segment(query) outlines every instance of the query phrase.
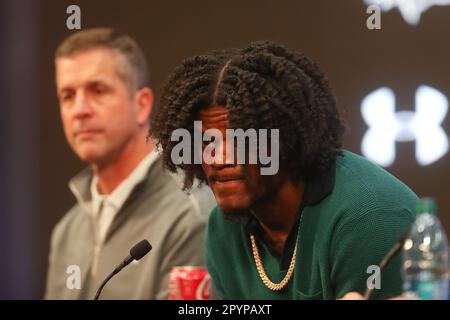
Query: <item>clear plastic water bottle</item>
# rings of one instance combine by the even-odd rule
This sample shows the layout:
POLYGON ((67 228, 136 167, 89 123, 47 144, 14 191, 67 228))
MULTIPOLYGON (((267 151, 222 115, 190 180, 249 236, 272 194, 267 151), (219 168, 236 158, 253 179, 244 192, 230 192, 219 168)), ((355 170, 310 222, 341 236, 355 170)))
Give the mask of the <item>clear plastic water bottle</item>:
POLYGON ((409 236, 405 242, 402 254, 403 292, 405 299, 420 300, 449 300, 449 248, 447 238, 444 230, 437 216, 435 202, 429 198, 422 198, 418 204, 416 210, 416 219, 411 229, 409 236))

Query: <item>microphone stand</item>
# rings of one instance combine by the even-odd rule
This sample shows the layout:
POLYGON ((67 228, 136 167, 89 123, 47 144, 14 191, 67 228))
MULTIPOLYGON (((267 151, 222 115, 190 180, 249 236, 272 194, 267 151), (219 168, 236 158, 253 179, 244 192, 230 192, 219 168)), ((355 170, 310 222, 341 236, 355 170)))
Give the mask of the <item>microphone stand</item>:
MULTIPOLYGON (((387 266, 391 261, 396 254, 401 250, 404 244, 404 243, 409 235, 409 229, 408 229, 400 235, 400 236, 395 244, 391 249, 385 256, 382 261, 381 261, 379 266, 380 268, 380 274, 387 266)), ((366 293, 365 291, 364 298, 367 300, 369 300, 373 292, 373 288, 367 288, 366 293)))

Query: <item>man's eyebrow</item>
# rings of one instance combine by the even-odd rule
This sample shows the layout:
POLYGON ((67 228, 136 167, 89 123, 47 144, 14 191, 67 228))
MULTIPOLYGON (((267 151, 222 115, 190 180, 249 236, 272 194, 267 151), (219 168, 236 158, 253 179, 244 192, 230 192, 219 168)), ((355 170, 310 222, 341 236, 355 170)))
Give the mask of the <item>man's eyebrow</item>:
MULTIPOLYGON (((108 79, 100 78, 96 78, 98 79, 89 80, 85 83, 87 87, 101 84, 102 85, 110 85, 110 83, 106 80, 108 79)), ((74 89, 73 86, 69 85, 65 85, 67 86, 63 86, 59 91, 73 90, 74 89)))
POLYGON ((218 111, 219 112, 212 112, 208 114, 200 113, 198 114, 203 118, 202 120, 203 122, 216 121, 222 121, 227 120, 228 116, 228 114, 227 113, 223 113, 218 111))
POLYGON ((102 78, 98 78, 96 79, 90 80, 87 82, 87 86, 97 85, 100 84, 104 85, 108 85, 110 84, 107 80, 107 79, 102 78))
POLYGON ((74 90, 73 87, 68 85, 69 86, 64 86, 58 89, 57 92, 59 93, 63 93, 68 91, 72 91, 74 90))

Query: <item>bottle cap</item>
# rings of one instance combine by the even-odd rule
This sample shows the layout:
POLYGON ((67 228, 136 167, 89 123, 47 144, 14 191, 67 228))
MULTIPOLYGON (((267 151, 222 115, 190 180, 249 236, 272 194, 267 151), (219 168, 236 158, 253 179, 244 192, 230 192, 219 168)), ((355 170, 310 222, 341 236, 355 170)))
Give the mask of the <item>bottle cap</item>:
POLYGON ((416 212, 417 214, 424 213, 429 213, 436 214, 437 210, 437 206, 436 203, 433 198, 427 197, 423 197, 425 198, 421 198, 416 206, 416 212))

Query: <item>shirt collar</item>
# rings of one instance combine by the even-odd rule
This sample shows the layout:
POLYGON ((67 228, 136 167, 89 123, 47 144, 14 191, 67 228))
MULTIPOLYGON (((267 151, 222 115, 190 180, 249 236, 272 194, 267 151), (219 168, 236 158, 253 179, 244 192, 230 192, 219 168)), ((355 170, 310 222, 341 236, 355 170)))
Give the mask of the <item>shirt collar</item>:
POLYGON ((329 169, 324 172, 324 173, 317 175, 309 181, 306 182, 305 191, 302 202, 302 207, 315 205, 325 199, 328 195, 332 193, 335 184, 336 170, 336 164, 337 163, 333 162, 329 169))
POLYGON ((159 153, 155 150, 144 157, 141 161, 125 179, 115 188, 111 194, 107 195, 101 195, 98 191, 97 185, 98 181, 97 176, 93 175, 91 170, 89 169, 84 170, 69 182, 69 187, 77 199, 78 203, 90 214, 94 216, 97 214, 102 201, 105 200, 109 205, 113 206, 116 212, 119 211, 135 187, 146 178, 149 169, 158 157, 159 153))

